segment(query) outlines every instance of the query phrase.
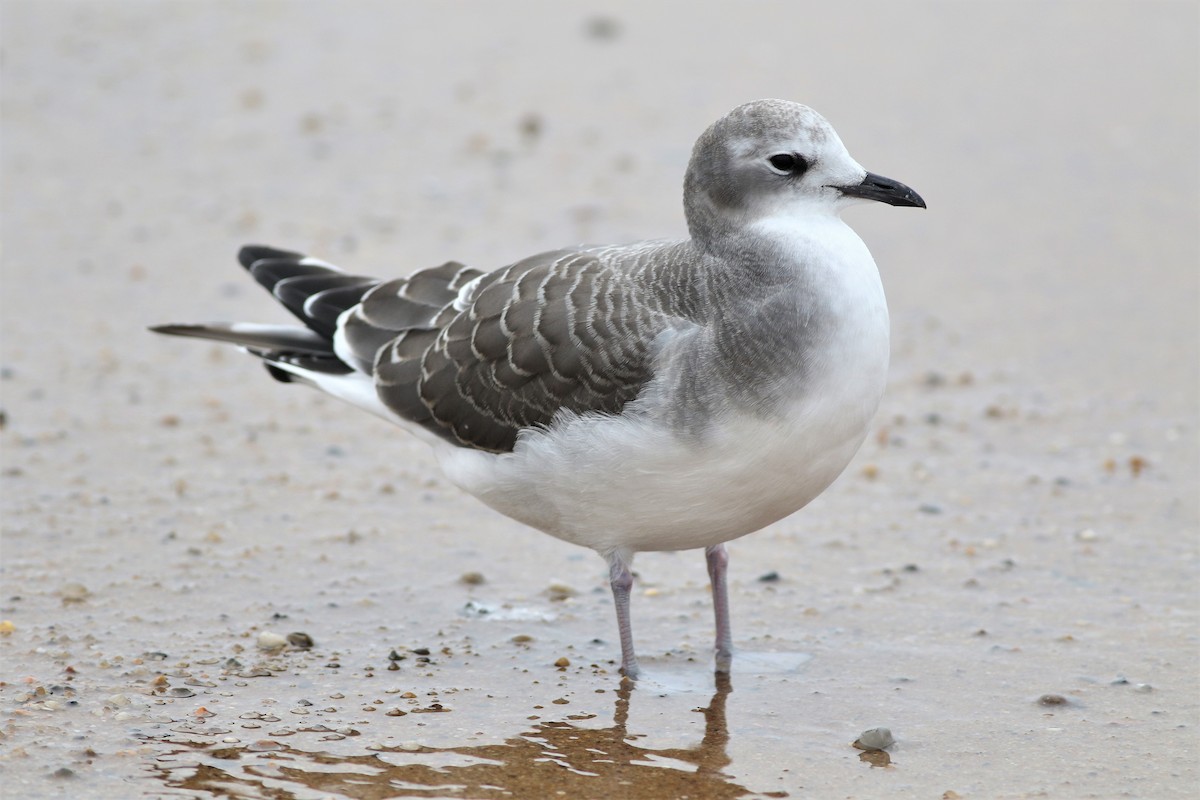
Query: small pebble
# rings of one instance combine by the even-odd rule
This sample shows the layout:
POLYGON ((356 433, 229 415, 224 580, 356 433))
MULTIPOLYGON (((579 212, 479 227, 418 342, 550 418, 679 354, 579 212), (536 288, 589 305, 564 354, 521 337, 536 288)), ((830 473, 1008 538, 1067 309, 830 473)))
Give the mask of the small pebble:
POLYGON ((301 649, 311 649, 314 645, 314 641, 307 633, 301 632, 292 632, 287 635, 286 642, 294 647, 301 649))
POLYGON ((570 666, 570 662, 568 658, 564 656, 559 658, 554 662, 554 666, 561 668, 564 668, 570 666))
POLYGON ((1049 707, 1069 705, 1068 699, 1061 695, 1057 694, 1045 694, 1039 697, 1037 701, 1038 705, 1049 707))
POLYGON ((1134 691, 1141 693, 1149 693, 1153 691, 1153 687, 1147 683, 1139 683, 1134 687, 1134 691))
POLYGON ((618 38, 622 31, 622 25, 616 18, 598 15, 590 18, 585 22, 584 30, 587 37, 598 41, 609 41, 618 38))
POLYGON ((267 651, 279 650, 285 646, 288 641, 285 637, 275 633, 267 631, 263 631, 258 635, 256 644, 258 648, 267 651))
POLYGON ((77 603, 82 602, 88 598, 90 594, 89 590, 82 584, 76 582, 72 582, 64 585, 60 588, 59 593, 62 599, 63 603, 77 603))
POLYGON ((246 678, 261 677, 270 677, 272 672, 264 667, 255 666, 237 673, 238 677, 246 678))
POLYGON ((475 571, 470 571, 460 575, 459 582, 460 582, 466 585, 474 586, 481 585, 487 581, 481 572, 475 571))
POLYGON ((885 727, 880 727, 865 730, 852 745, 859 750, 871 751, 882 750, 894 744, 895 740, 890 730, 885 727))
POLYGON ((780 574, 776 571, 771 571, 758 577, 756 581, 767 583, 778 582, 780 579, 780 574))
POLYGON ((462 614, 469 617, 480 617, 485 616, 493 612, 494 608, 484 603, 472 599, 465 603, 462 610, 462 614))
POLYGON ((545 591, 551 600, 562 600, 576 595, 577 591, 570 586, 560 581, 555 580, 550 582, 545 591))

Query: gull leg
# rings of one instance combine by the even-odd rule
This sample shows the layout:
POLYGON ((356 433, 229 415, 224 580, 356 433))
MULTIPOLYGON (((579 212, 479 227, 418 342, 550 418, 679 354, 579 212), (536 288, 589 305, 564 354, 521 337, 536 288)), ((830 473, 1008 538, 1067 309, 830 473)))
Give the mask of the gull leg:
POLYGON ((633 582, 633 577, 625 560, 616 552, 608 557, 610 569, 610 582, 614 598, 622 653, 621 672, 631 680, 638 680, 639 670, 634 649, 630 619, 630 594, 633 582))
POLYGON ((716 545, 705 549, 708 572, 712 588, 716 632, 715 651, 715 668, 717 673, 729 673, 732 656, 732 641, 726 577, 728 561, 728 555, 723 545, 716 545))

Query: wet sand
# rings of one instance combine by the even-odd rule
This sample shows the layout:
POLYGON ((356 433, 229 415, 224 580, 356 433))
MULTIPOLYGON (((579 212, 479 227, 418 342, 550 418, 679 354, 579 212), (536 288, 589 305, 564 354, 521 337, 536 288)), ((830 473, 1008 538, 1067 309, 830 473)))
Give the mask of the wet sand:
POLYGON ((1197 5, 1191 3, 754 5, 752 15, 723 5, 618 4, 602 14, 563 4, 494 5, 22 2, 3 2, 2 561, 0 599, 0 783, 8 798, 761 797, 1193 797, 1197 785, 1200 330, 1197 5), (857 208, 847 214, 880 263, 893 315, 892 378, 870 438, 842 479, 803 512, 730 545, 736 665, 728 683, 711 674, 711 609, 701 553, 640 555, 632 620, 648 679, 622 689, 610 595, 601 559, 501 518, 441 480, 425 445, 335 401, 272 381, 237 351, 146 334, 149 323, 226 319, 284 321, 284 313, 240 272, 232 256, 248 240, 305 250, 360 271, 392 276, 453 258, 486 268, 556 245, 683 235, 680 183, 692 141, 711 121, 738 103, 767 95, 802 100, 828 116, 860 163, 920 190, 930 209, 857 208), (883 754, 863 754, 850 743, 873 726, 888 726, 898 741, 883 754), (271 651, 269 635, 307 634, 271 651))

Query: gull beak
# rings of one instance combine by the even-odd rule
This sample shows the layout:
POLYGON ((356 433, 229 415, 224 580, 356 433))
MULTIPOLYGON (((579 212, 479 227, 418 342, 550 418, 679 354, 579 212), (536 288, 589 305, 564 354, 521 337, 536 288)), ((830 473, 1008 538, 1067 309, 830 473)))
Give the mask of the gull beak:
POLYGON ((868 171, 860 184, 847 186, 829 187, 838 189, 843 195, 848 196, 883 202, 894 206, 904 206, 926 208, 925 201, 914 191, 904 184, 868 171))

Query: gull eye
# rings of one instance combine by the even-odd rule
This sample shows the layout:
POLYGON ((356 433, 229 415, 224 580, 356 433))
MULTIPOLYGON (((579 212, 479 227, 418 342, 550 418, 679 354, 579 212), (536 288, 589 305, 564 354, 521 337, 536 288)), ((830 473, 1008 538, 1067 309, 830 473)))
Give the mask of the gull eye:
POLYGON ((804 159, 793 154, 784 153, 771 156, 767 159, 772 167, 778 172, 782 174, 799 175, 806 171, 809 165, 804 159))

